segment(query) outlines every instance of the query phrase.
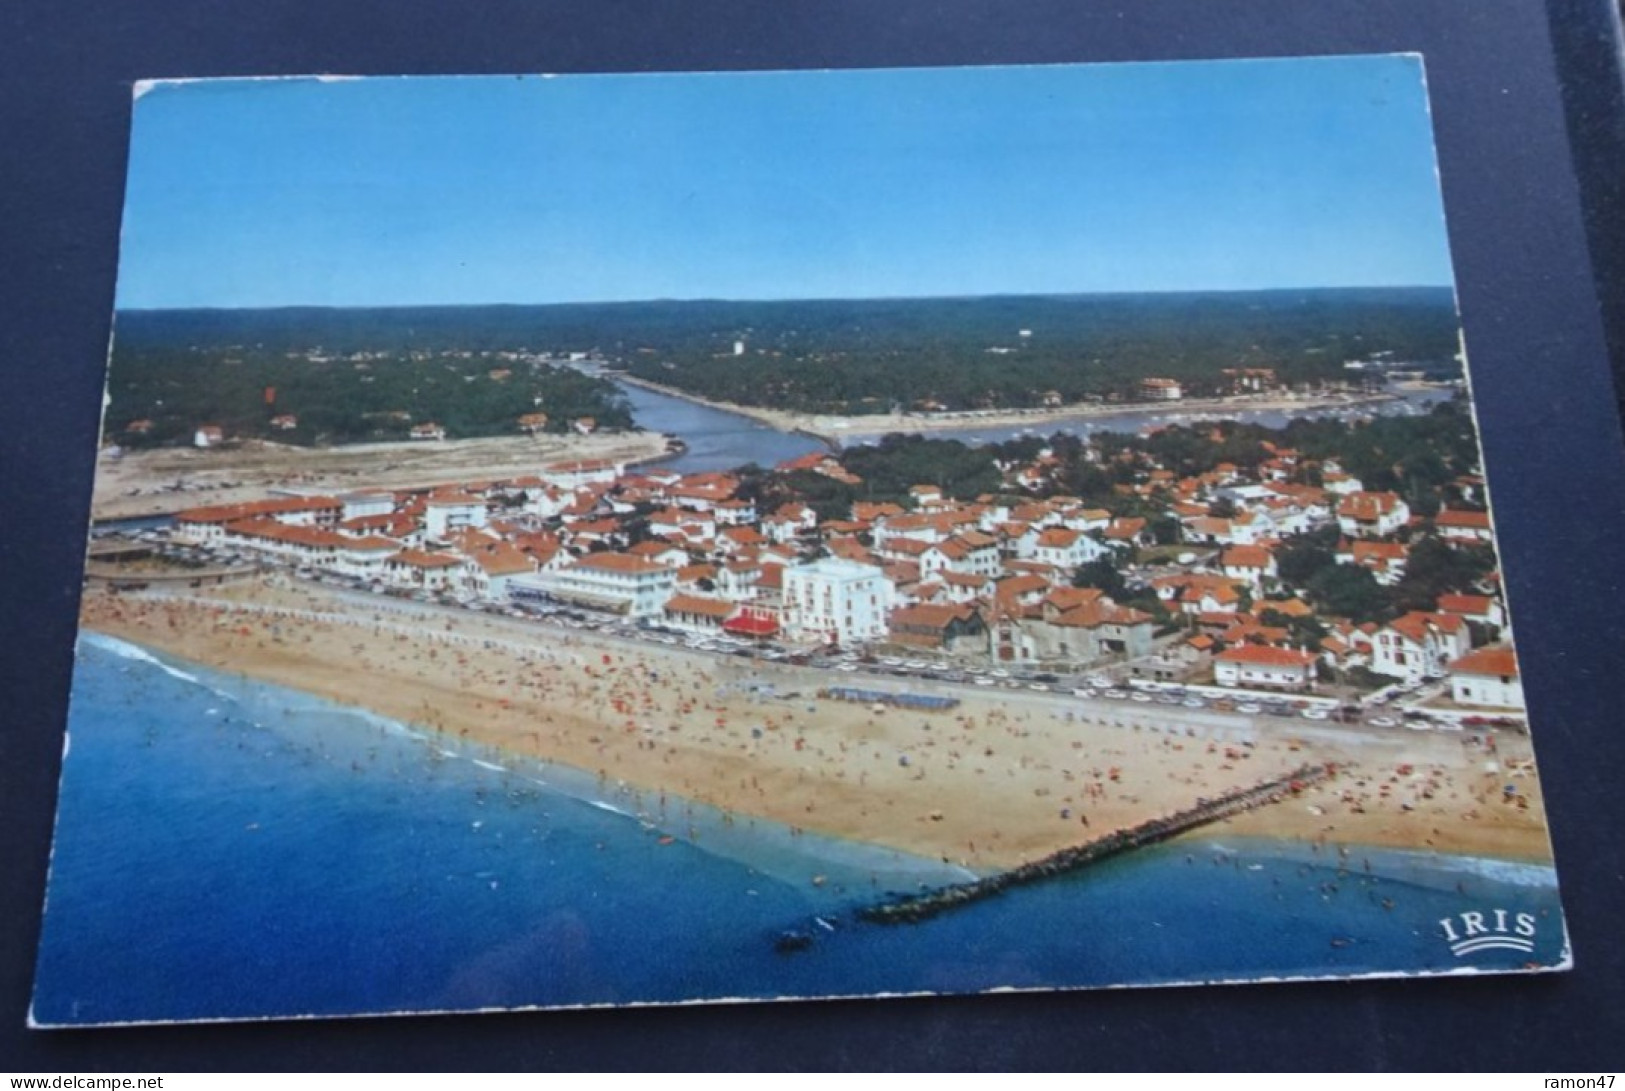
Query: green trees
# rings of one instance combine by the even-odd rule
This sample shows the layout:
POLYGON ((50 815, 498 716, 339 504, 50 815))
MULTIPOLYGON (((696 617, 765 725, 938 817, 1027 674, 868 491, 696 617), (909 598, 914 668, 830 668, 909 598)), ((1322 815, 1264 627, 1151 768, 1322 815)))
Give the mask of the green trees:
MULTIPOLYGON (((1178 379, 1190 398, 1230 393, 1226 367, 1271 368, 1286 384, 1345 383, 1344 361, 1385 347, 1410 360, 1437 360, 1446 371, 1453 366, 1456 321, 1449 293, 1412 291, 996 297, 965 299, 802 301, 630 305, 615 314, 623 338, 641 348, 622 357, 633 374, 711 398, 791 410, 859 415, 918 409, 991 409, 1139 398, 1139 380, 1152 376, 1178 379), (744 355, 733 355, 732 342, 741 329, 751 330, 744 355)), ((1258 456, 1243 450, 1232 461, 1258 456)))
POLYGON ((1279 577, 1283 584, 1295 588, 1304 588, 1322 570, 1336 563, 1334 551, 1337 541, 1337 528, 1332 526, 1298 537, 1282 547, 1276 554, 1279 577))
POLYGON ((1348 618, 1358 623, 1387 620, 1393 613, 1387 596, 1370 571, 1359 566, 1334 564, 1320 570, 1308 582, 1307 591, 1314 605, 1325 615, 1348 618))
POLYGON ((1403 577, 1394 590, 1395 604, 1402 610, 1435 610, 1438 596, 1449 593, 1469 593, 1494 567, 1494 554, 1488 547, 1452 546, 1436 538, 1419 539, 1411 548, 1403 577))
POLYGON ((940 487, 948 497, 969 500, 980 494, 998 491, 1003 482, 990 449, 971 447, 957 440, 930 439, 915 435, 886 435, 876 446, 860 446, 844 450, 839 457, 843 467, 864 480, 857 493, 861 499, 906 504, 909 489, 916 484, 931 484, 940 487))
POLYGON ((362 358, 335 358, 320 350, 289 354, 227 343, 184 345, 148 337, 117 345, 110 370, 108 419, 110 435, 134 447, 189 442, 194 429, 204 423, 220 425, 231 438, 254 437, 300 444, 340 444, 371 440, 404 439, 412 423, 436 422, 453 438, 518 434, 521 415, 546 412, 549 431, 562 432, 577 418, 593 417, 601 431, 632 428, 631 410, 614 384, 569 368, 461 353, 396 355, 371 351, 362 358), (127 424, 146 419, 154 424, 145 434, 128 432, 127 424), (296 419, 295 428, 273 427, 273 418, 296 419))
POLYGON ((1103 557, 1078 567, 1073 578, 1073 586, 1081 588, 1096 588, 1117 601, 1125 601, 1129 596, 1130 592, 1123 575, 1109 557, 1103 557))

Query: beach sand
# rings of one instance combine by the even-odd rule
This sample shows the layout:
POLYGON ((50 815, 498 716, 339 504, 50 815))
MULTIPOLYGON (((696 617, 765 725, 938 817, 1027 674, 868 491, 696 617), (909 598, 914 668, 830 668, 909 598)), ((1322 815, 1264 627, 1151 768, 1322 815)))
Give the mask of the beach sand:
POLYGON ((98 462, 91 515, 98 520, 172 513, 186 508, 263 499, 271 489, 294 488, 311 493, 348 491, 363 488, 405 488, 533 475, 552 461, 601 458, 630 464, 656 458, 666 453, 666 438, 656 433, 636 432, 584 436, 520 436, 462 440, 360 444, 329 448, 304 448, 258 441, 209 450, 188 447, 126 452, 114 458, 105 450, 98 462))
POLYGON ((597 636, 535 623, 297 585, 253 581, 167 595, 86 590, 81 619, 86 627, 203 664, 303 690, 472 742, 559 762, 656 794, 667 793, 806 830, 878 844, 987 871, 1011 866, 1316 761, 1345 766, 1330 782, 1207 830, 1333 844, 1362 844, 1549 861, 1550 853, 1528 737, 1499 732, 1493 751, 1465 734, 1359 729, 1021 691, 946 687, 964 700, 950 712, 910 712, 817 698, 818 687, 839 683, 902 689, 901 681, 767 664, 597 636), (771 683, 779 698, 750 693, 749 682, 771 683))

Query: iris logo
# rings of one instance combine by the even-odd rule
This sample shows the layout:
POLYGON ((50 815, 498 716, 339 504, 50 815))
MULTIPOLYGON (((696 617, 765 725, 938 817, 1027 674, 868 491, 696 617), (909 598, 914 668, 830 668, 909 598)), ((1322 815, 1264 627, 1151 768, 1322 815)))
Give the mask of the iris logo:
POLYGON ((1533 914, 1525 912, 1513 913, 1505 909, 1495 908, 1485 911, 1467 911, 1438 921, 1454 956, 1461 958, 1485 950, 1500 949, 1517 951, 1528 954, 1533 952, 1537 921, 1533 914))

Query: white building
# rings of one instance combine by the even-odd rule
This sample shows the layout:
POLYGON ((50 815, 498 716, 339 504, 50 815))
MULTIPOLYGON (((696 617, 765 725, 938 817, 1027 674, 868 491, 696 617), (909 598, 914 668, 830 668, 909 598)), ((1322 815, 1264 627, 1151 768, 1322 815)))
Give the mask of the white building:
POLYGON ((1219 653, 1214 662, 1217 685, 1229 687, 1301 690, 1312 686, 1316 677, 1316 657, 1311 653, 1284 648, 1249 644, 1243 644, 1219 653))
POLYGON ((614 482, 624 471, 623 465, 607 460, 575 460, 553 463, 543 468, 539 476, 546 482, 565 489, 575 489, 595 484, 608 484, 614 482))
POLYGON ((672 596, 664 606, 665 623, 672 627, 699 634, 714 635, 723 632, 723 624, 739 610, 739 606, 734 602, 713 597, 678 593, 672 596))
POLYGON ((424 530, 429 539, 444 540, 453 532, 471 528, 483 528, 487 522, 486 504, 482 499, 461 493, 433 494, 425 501, 424 530))
POLYGON ((390 515, 395 509, 395 498, 391 492, 383 490, 362 490, 339 495, 336 499, 342 504, 342 520, 390 515))
POLYGON ((1458 704, 1499 708, 1523 709, 1525 705, 1518 667, 1513 650, 1507 647, 1484 647, 1451 663, 1452 687, 1452 700, 1458 704))
POLYGON ((1381 537, 1393 533, 1408 523, 1411 513, 1405 501, 1395 493, 1360 491, 1347 494, 1339 504, 1337 511, 1339 527, 1343 534, 1352 537, 1381 537))
POLYGON ((452 590, 464 581, 465 560, 457 556, 407 549, 387 558, 384 563, 384 574, 387 581, 398 587, 438 592, 452 590))
POLYGON ((1040 531, 1032 543, 1032 559, 1061 569, 1071 569, 1093 561, 1106 553, 1105 547, 1093 538, 1079 531, 1057 526, 1040 531))
POLYGON ((477 551, 470 556, 470 562, 466 569, 467 586, 479 598, 492 602, 506 602, 509 598, 509 584, 513 578, 528 575, 536 570, 536 563, 531 557, 508 544, 499 547, 477 551))
POLYGON ((1235 546, 1223 552, 1220 562, 1221 569, 1225 576, 1239 583, 1244 583, 1250 587, 1255 597, 1262 597, 1265 580, 1274 580, 1279 574, 1274 556, 1269 550, 1258 546, 1235 546))
POLYGON ((535 583, 548 594, 559 599, 636 618, 658 616, 675 590, 677 570, 642 558, 622 553, 604 552, 584 556, 568 567, 532 578, 519 576, 510 579, 510 588, 535 583))
POLYGON ((817 641, 845 645, 883 639, 887 634, 887 620, 896 593, 879 567, 836 558, 826 558, 807 564, 788 567, 783 572, 785 629, 790 639, 817 641))
POLYGON ((282 497, 246 503, 195 508, 180 512, 176 517, 174 534, 178 540, 194 544, 218 545, 225 540, 227 526, 232 523, 259 520, 270 520, 282 525, 330 528, 336 525, 342 510, 341 502, 331 497, 282 497))
POLYGON ((1439 512, 1435 518, 1435 525, 1440 537, 1451 542, 1465 544, 1488 544, 1492 539, 1492 531, 1488 513, 1479 511, 1447 509, 1439 512))
POLYGON ((341 574, 367 580, 380 580, 384 577, 386 561, 403 549, 401 543, 379 536, 367 536, 349 540, 339 551, 334 568, 341 574))
POLYGON ((1373 672, 1416 682, 1430 675, 1441 676, 1447 664, 1467 654, 1471 646, 1469 629, 1464 619, 1457 615, 1412 612, 1390 622, 1375 634, 1371 664, 1373 672))

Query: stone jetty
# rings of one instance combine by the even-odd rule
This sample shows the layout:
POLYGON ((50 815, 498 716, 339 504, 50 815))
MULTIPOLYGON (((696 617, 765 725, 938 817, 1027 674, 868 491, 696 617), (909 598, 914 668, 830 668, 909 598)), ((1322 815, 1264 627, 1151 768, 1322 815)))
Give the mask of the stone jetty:
POLYGON ((988 877, 912 895, 901 896, 858 910, 860 920, 881 924, 914 923, 1001 893, 1010 888, 1033 883, 1074 871, 1116 855, 1173 838, 1188 831, 1296 795, 1302 789, 1336 774, 1331 764, 1305 765, 1279 778, 1197 802, 1192 807, 1127 828, 1118 830, 1092 841, 1058 851, 1046 857, 988 877))

